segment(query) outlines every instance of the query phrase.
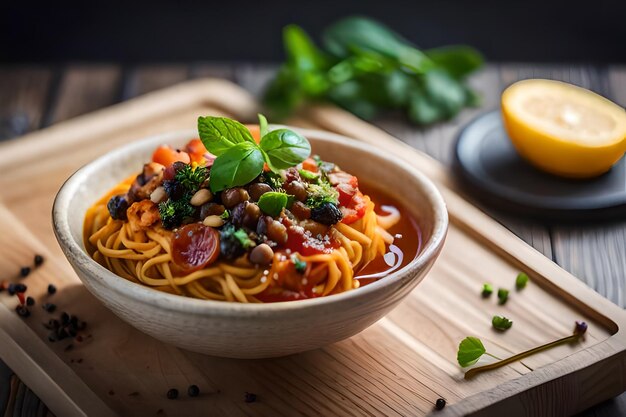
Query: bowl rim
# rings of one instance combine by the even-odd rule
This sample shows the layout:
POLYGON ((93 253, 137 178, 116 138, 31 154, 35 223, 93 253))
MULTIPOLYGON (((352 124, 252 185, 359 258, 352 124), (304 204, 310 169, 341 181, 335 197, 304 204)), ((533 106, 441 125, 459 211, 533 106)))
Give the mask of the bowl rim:
MULTIPOLYGON (((98 278, 108 287, 123 297, 133 299, 143 303, 149 302, 160 308, 190 314, 199 314, 210 313, 215 316, 231 316, 235 314, 242 316, 257 316, 288 311, 297 312, 325 305, 340 304, 345 301, 357 300, 391 285, 396 280, 409 272, 426 267, 430 261, 437 257, 444 243, 448 228, 448 214, 445 201, 437 188, 429 178, 418 169, 383 149, 345 136, 321 130, 300 128, 273 124, 270 129, 287 127, 305 136, 343 146, 356 148, 394 162, 400 168, 411 173, 418 181, 433 210, 434 221, 432 235, 423 245, 422 251, 408 264, 386 276, 355 291, 349 291, 328 296, 302 300, 267 303, 243 303, 198 299, 157 291, 149 287, 126 280, 96 262, 73 238, 69 224, 69 209, 74 191, 79 188, 85 176, 91 175, 110 159, 119 157, 124 154, 137 152, 148 146, 152 146, 186 137, 190 138, 197 137, 197 131, 191 129, 171 131, 145 137, 114 149, 85 164, 70 176, 62 185, 55 198, 52 210, 53 229, 58 242, 66 257, 72 266, 98 278)), ((417 274, 406 280, 409 282, 416 278, 417 274)))

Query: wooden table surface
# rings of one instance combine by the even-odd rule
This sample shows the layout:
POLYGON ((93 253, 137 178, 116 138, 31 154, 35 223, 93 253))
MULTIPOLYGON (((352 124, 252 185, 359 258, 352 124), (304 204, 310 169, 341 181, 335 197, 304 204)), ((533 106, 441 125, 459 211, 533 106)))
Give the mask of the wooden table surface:
MULTIPOLYGON (((0 140, 6 140, 121 101, 192 78, 205 77, 219 77, 229 79, 258 95, 275 70, 275 65, 236 63, 195 63, 181 64, 126 66, 111 64, 84 65, 78 64, 39 66, 0 66, 0 140)), ((626 308, 626 220, 592 224, 548 225, 483 208, 525 241, 622 308, 626 308)), ((491 64, 470 80, 483 96, 483 106, 479 109, 466 110, 453 121, 426 129, 414 127, 398 115, 382 117, 373 122, 402 140, 447 164, 452 161, 452 148, 458 129, 482 111, 497 108, 501 91, 512 82, 524 78, 551 78, 566 81, 588 88, 613 100, 622 106, 626 106, 626 66, 554 65, 522 64, 491 64)), ((0 416, 48 415, 47 409, 27 387, 0 361, 0 416)), ((585 416, 626 416, 626 393, 581 414, 585 416)))

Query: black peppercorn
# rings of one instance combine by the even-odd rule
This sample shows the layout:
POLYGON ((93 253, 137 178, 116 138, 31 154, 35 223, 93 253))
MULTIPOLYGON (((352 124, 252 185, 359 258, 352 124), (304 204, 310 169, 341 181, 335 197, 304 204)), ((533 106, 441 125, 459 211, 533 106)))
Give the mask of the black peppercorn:
POLYGON ((34 265, 37 267, 42 265, 44 261, 44 257, 42 255, 36 254, 34 257, 34 265))
POLYGON ((47 288, 47 293, 51 295, 56 293, 57 289, 53 284, 49 284, 47 288))
POLYGON ((52 303, 44 303, 42 306, 43 309, 49 313, 53 313, 55 311, 56 307, 56 305, 52 303))
POLYGON ((27 296, 26 302, 27 306, 32 306, 36 303, 35 302, 34 298, 33 298, 29 296, 28 298, 27 296))
POLYGON ((61 323, 62 325, 66 325, 69 323, 70 317, 66 312, 62 312, 61 315, 61 323))
POLYGON ((31 268, 27 266, 20 268, 20 275, 21 277, 25 277, 29 275, 31 271, 31 268))
POLYGON ((31 315, 29 309, 25 306, 21 304, 20 304, 18 305, 17 305, 15 310, 19 316, 25 318, 31 315))
POLYGON ((442 410, 446 405, 446 400, 442 398, 439 398, 436 400, 435 407, 438 410, 442 410))
POLYGON ((257 397, 257 395, 253 393, 247 392, 245 392, 244 401, 247 403, 252 403, 256 401, 257 397))
POLYGON ((178 396, 178 390, 174 388, 173 388, 167 391, 167 398, 170 399, 176 399, 178 396))
POLYGON ((16 284, 10 283, 7 288, 8 294, 11 296, 15 295, 16 292, 15 285, 16 284))
POLYGON ((15 293, 23 293, 27 291, 27 286, 24 284, 19 283, 14 285, 14 289, 15 293))
POLYGON ((196 397, 199 395, 200 391, 198 386, 194 384, 195 385, 190 385, 188 388, 188 395, 191 397, 196 397))

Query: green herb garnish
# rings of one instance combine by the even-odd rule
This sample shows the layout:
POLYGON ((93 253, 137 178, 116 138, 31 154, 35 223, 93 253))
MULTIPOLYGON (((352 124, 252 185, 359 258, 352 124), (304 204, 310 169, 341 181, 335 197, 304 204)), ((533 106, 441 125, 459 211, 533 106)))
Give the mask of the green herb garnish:
POLYGON ((218 192, 228 188, 247 184, 261 174, 265 162, 275 172, 297 165, 310 155, 310 143, 301 135, 288 129, 280 129, 268 131, 267 122, 263 116, 259 115, 263 135, 259 144, 255 142, 247 128, 239 122, 227 118, 210 116, 198 118, 198 129, 201 140, 207 149, 212 153, 217 156, 211 169, 210 187, 213 192, 218 192))
POLYGON ((187 198, 183 198, 177 201, 169 199, 166 201, 159 203, 158 208, 163 227, 167 229, 171 229, 180 225, 185 218, 193 215, 195 211, 194 207, 190 205, 187 198))
POLYGON ((297 272, 302 273, 306 270, 307 264, 305 261, 302 260, 295 254, 291 256, 291 259, 294 264, 295 268, 297 272))
POLYGON ((529 276, 525 273, 521 272, 517 275, 515 283, 517 289, 519 290, 525 288, 529 280, 529 276))
POLYGON ((246 250, 252 247, 256 246, 256 243, 251 239, 246 231, 242 229, 238 229, 234 231, 233 235, 239 242, 242 248, 246 250))
POLYGON ((499 304, 503 305, 504 304, 507 302, 509 293, 509 290, 501 288, 499 288, 497 293, 498 299, 499 304))
POLYGON ((269 171, 262 174, 266 182, 275 190, 281 190, 284 184, 284 180, 282 176, 278 173, 276 173, 272 171, 269 171))
POLYGON ((286 207, 288 203, 288 194, 281 192, 267 192, 262 194, 257 204, 264 213, 274 217, 278 216, 281 213, 282 209, 286 207))
POLYGON ((336 189, 329 183, 325 181, 321 181, 317 184, 308 184, 307 188, 308 196, 306 202, 307 206, 311 208, 316 208, 321 206, 326 203, 338 204, 338 193, 336 189))
POLYGON ((306 102, 324 100, 333 102, 362 118, 369 119, 385 109, 401 109, 406 111, 412 121, 418 124, 430 124, 453 117, 464 107, 478 105, 479 97, 466 83, 467 76, 482 66, 483 60, 478 51, 466 46, 454 46, 425 50, 421 50, 384 25, 371 19, 360 17, 348 17, 333 24, 322 32, 322 37, 324 49, 318 48, 302 28, 292 24, 283 29, 283 41, 287 59, 265 93, 264 101, 275 115, 285 116, 306 102))
POLYGON ((491 284, 485 283, 483 285, 481 293, 482 297, 486 298, 490 296, 493 292, 493 288, 491 284))
POLYGON ((507 318, 503 316, 493 316, 492 321, 492 325, 495 329, 500 330, 506 330, 512 327, 513 322, 507 318))
POLYGON ((222 220, 226 220, 230 218, 230 214, 228 210, 224 210, 224 212, 219 216, 222 220))
POLYGON ((473 337, 467 337, 460 342, 457 354, 457 361, 461 367, 465 367, 470 366, 476 363, 481 356, 486 353, 486 350, 480 339, 473 337))
POLYGON ((300 176, 304 179, 310 181, 317 181, 320 177, 321 176, 317 173, 302 169, 300 169, 299 172, 300 176))
POLYGON ((475 364, 483 354, 489 355, 499 361, 468 370, 465 374, 465 379, 471 378, 479 373, 498 368, 522 359, 526 357, 554 347, 562 344, 576 342, 587 332, 587 324, 584 322, 576 321, 573 333, 570 335, 554 341, 534 348, 515 355, 505 359, 500 359, 487 352, 479 338, 473 337, 467 337, 461 341, 457 354, 457 361, 461 367, 466 367, 475 364))
POLYGON ((271 169, 275 172, 294 166, 303 161, 310 155, 311 149, 309 142, 302 135, 285 128, 271 131, 261 138, 260 147, 266 156, 265 161, 271 169))
POLYGON ((175 180, 181 183, 184 187, 188 193, 195 193, 201 186, 208 176, 208 169, 205 167, 198 166, 194 168, 189 164, 185 164, 182 168, 177 171, 175 175, 175 180))

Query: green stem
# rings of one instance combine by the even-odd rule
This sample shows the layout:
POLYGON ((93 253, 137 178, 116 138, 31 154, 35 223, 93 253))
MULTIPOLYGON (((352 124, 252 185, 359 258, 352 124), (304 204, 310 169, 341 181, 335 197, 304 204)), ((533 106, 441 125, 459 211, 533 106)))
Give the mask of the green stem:
POLYGON ((576 333, 574 334, 554 341, 520 353, 503 360, 490 364, 470 369, 465 374, 465 379, 469 379, 480 373, 501 367, 547 349, 566 343, 577 341, 581 334, 576 333))
POLYGON ((485 354, 499 361, 502 360, 502 359, 488 352, 485 352, 485 354))

